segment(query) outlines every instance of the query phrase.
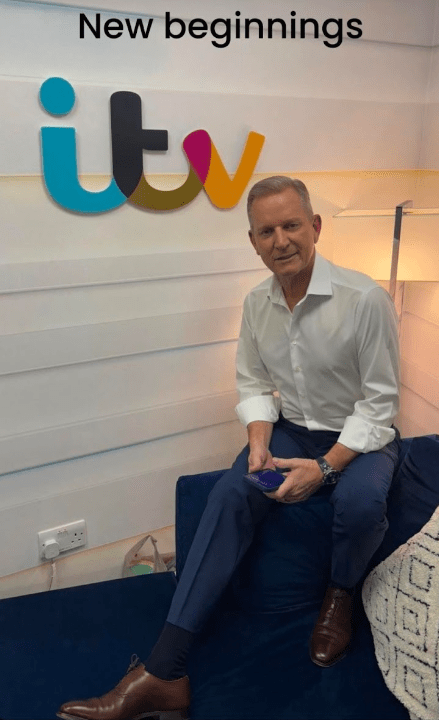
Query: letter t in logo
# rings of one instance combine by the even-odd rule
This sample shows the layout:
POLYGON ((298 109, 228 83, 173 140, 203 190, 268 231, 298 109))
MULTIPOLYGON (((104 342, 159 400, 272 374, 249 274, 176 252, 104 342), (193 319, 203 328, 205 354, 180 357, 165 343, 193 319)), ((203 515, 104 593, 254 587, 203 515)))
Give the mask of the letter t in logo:
POLYGON ((141 104, 141 98, 135 92, 121 91, 112 94, 110 102, 111 108, 111 121, 113 172, 114 177, 119 188, 128 199, 133 193, 143 176, 143 150, 154 151, 168 151, 168 130, 142 129, 141 104))

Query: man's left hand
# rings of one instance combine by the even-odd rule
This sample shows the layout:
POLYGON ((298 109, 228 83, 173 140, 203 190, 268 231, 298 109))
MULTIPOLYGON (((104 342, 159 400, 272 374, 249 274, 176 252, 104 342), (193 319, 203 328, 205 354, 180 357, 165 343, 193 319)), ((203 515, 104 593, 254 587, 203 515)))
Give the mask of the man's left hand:
POLYGON ((288 468, 289 470, 285 476, 285 480, 275 492, 266 493, 267 496, 279 502, 288 503, 295 503, 304 501, 311 495, 321 486, 323 474, 319 466, 316 461, 312 459, 296 458, 285 459, 277 458, 273 458, 273 462, 277 469, 288 468))

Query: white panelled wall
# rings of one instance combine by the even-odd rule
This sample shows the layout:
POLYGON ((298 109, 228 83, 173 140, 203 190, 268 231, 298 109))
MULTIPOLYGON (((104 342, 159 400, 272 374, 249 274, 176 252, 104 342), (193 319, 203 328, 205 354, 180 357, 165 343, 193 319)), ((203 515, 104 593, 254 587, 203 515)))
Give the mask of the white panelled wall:
POLYGON ((439 355, 439 282, 405 282, 403 312, 401 322, 401 377, 402 381, 401 408, 398 423, 402 435, 419 435, 439 432, 439 369, 437 360, 439 355))
MULTIPOLYGON (((111 93, 127 88, 141 95, 144 126, 169 130, 169 152, 145 154, 145 173, 162 190, 182 183, 188 170, 180 143, 195 128, 207 128, 230 174, 236 169, 249 130, 267 136, 254 179, 279 172, 299 175, 309 185, 314 207, 324 217, 320 252, 340 263, 360 253, 366 264, 377 256, 349 224, 332 219, 343 208, 390 207, 412 195, 420 206, 439 205, 434 119, 437 77, 434 29, 437 0, 367 2, 363 0, 299 0, 293 4, 298 16, 362 18, 365 36, 330 49, 311 36, 293 41, 280 38, 232 40, 227 48, 215 48, 209 39, 164 40, 164 9, 181 18, 234 17, 238 6, 230 0, 216 2, 139 0, 32 2, 0 0, 0 106, 1 118, 0 147, 0 406, 0 577, 38 566, 37 531, 85 517, 90 550, 174 523, 174 486, 178 475, 227 467, 243 443, 246 434, 235 418, 234 361, 242 300, 249 289, 268 276, 248 242, 244 196, 233 210, 218 211, 203 192, 187 207, 167 213, 150 213, 128 205, 93 217, 67 212, 50 200, 42 185, 38 135, 41 125, 75 125, 78 138, 78 163, 84 186, 96 189, 107 186, 111 165, 108 104, 111 93), (150 40, 79 39, 79 12, 109 17, 155 17, 150 40), (37 101, 41 82, 53 75, 68 78, 78 94, 74 110, 62 119, 47 115, 37 101)), ((415 326, 419 343, 430 336, 423 324, 436 322, 410 285, 403 327, 405 406, 401 416, 409 432, 412 415, 419 412, 421 432, 434 431, 424 367, 419 370, 410 341, 415 326), (413 399, 414 385, 421 401, 413 399)), ((270 2, 270 16, 289 18, 293 6, 285 0, 270 2)), ((267 18, 267 2, 251 2, 251 17, 267 18)), ((439 255, 423 265, 439 280, 439 255)), ((390 265, 390 246, 376 277, 383 280, 390 265)), ((244 18, 250 2, 239 7, 244 18)), ((427 291, 436 298, 434 281, 427 291)))

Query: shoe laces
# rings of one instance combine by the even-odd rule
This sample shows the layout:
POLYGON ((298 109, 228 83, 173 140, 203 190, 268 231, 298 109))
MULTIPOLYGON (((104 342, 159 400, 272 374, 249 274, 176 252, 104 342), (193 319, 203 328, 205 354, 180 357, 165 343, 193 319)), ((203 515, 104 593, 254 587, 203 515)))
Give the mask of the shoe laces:
POLYGON ((140 658, 135 654, 134 653, 131 657, 130 665, 129 665, 125 675, 129 674, 130 672, 138 666, 140 662, 140 658))

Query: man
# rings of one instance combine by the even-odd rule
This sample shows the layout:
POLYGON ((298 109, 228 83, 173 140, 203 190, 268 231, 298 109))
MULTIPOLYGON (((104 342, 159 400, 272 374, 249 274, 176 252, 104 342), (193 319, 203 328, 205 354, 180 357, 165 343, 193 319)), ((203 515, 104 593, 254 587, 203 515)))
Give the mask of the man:
POLYGON ((344 657, 351 635, 351 599, 355 587, 382 540, 387 526, 386 499, 398 454, 399 434, 391 425, 398 408, 398 343, 395 311, 388 294, 367 276, 333 265, 314 252, 321 228, 321 216, 313 214, 307 189, 299 180, 274 176, 256 184, 248 195, 250 241, 273 276, 251 291, 245 301, 237 358, 238 416, 247 427, 249 443, 212 491, 176 590, 164 630, 145 665, 135 662, 116 688, 100 698, 66 703, 57 715, 66 720, 119 720, 187 708, 190 698, 189 681, 185 673, 185 661, 190 648, 253 539, 255 528, 277 501, 280 513, 284 503, 303 502, 323 484, 333 484, 331 500, 334 507, 332 576, 310 644, 311 661, 326 668, 344 657), (285 479, 275 493, 264 493, 244 480, 242 474, 268 468, 288 469, 285 479))

